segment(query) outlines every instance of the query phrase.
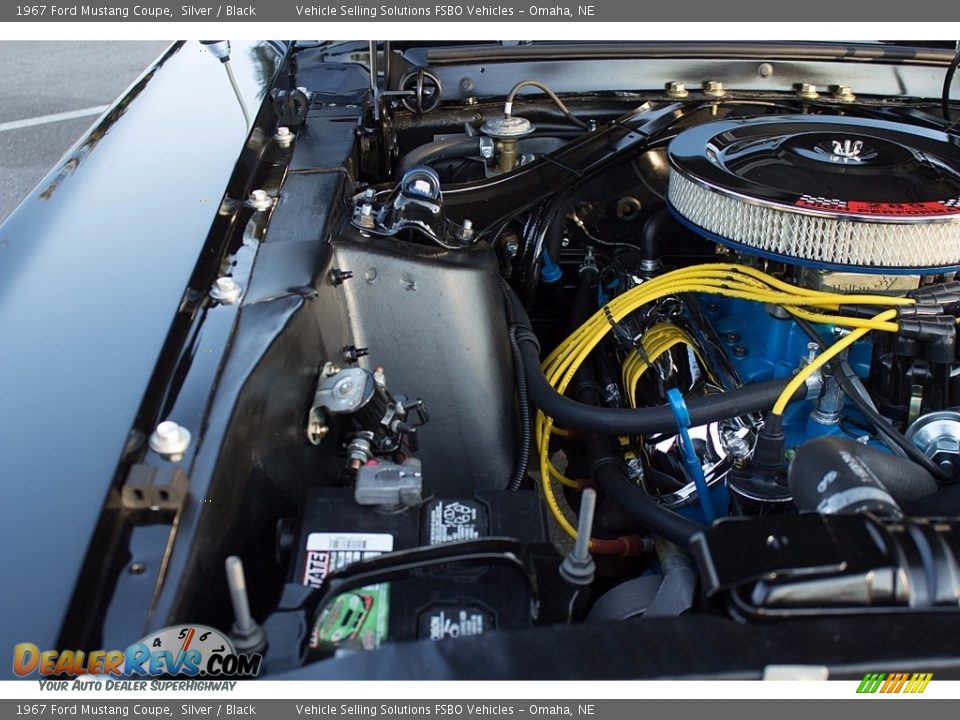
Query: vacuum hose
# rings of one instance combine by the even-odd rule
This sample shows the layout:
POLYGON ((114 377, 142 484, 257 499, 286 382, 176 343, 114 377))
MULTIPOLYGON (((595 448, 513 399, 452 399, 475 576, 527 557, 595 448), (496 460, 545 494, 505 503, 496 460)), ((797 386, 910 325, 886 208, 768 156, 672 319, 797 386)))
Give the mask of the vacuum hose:
MULTIPOLYGON (((529 396, 533 404, 563 427, 609 435, 646 435, 676 431, 677 422, 672 410, 666 405, 633 409, 597 407, 575 401, 558 393, 545 378, 540 365, 539 344, 535 335, 526 328, 518 329, 517 338, 526 370, 529 396)), ((693 427, 772 408, 790 378, 747 384, 735 389, 701 398, 691 398, 686 402, 693 427)), ((806 396, 806 387, 800 387, 792 400, 800 400, 806 396)))
POLYGON ((422 165, 431 165, 441 160, 468 157, 480 157, 480 136, 473 137, 455 137, 424 144, 411 150, 401 159, 397 169, 397 177, 401 176, 410 169, 422 165))
POLYGON ((622 461, 616 458, 611 451, 607 439, 596 435, 591 435, 586 438, 589 454, 592 460, 594 480, 606 495, 614 500, 621 509, 633 520, 651 532, 681 546, 686 547, 694 536, 706 528, 660 505, 642 490, 631 483, 626 474, 622 461))

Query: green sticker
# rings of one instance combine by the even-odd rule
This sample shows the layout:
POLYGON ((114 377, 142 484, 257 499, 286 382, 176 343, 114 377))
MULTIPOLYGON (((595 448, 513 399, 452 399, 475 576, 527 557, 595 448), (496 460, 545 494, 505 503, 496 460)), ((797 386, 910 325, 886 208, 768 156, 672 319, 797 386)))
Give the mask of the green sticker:
POLYGON ((316 638, 321 643, 367 650, 379 647, 382 642, 386 640, 389 615, 389 584, 383 583, 366 587, 338 595, 323 612, 318 622, 316 630, 316 638))

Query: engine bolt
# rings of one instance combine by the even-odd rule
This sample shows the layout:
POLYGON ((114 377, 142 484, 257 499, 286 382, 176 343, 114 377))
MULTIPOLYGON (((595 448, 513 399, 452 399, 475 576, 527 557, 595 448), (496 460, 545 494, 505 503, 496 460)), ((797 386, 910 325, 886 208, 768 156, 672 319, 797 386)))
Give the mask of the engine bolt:
POLYGON ((835 87, 832 94, 836 100, 846 103, 850 103, 856 101, 856 96, 853 92, 851 87, 842 85, 835 87))
POLYGON ((726 91, 722 82, 714 80, 703 82, 703 91, 706 96, 719 98, 725 95, 726 91))
POLYGON ((307 432, 308 440, 314 445, 319 444, 322 439, 329 433, 329 426, 318 421, 310 422, 307 432))
POLYGON ((469 219, 464 219, 462 226, 459 233, 460 239, 464 241, 469 241, 473 239, 474 235, 473 222, 469 219))
POLYGON ((627 460, 628 476, 631 481, 632 482, 637 485, 642 485, 644 478, 644 472, 642 463, 639 458, 635 457, 627 460))
POLYGON ((746 347, 741 345, 736 345, 733 349, 734 354, 738 357, 745 357, 749 352, 746 347))
POLYGON ((352 271, 346 270, 342 270, 338 268, 333 268, 330 273, 331 281, 334 286, 338 286, 342 284, 347 280, 353 278, 354 274, 352 271))
POLYGON ((675 98, 684 98, 689 96, 689 92, 685 87, 684 83, 679 81, 671 81, 666 86, 666 93, 668 97, 675 98))
POLYGON ((770 63, 761 63, 758 67, 757 71, 759 76, 763 78, 768 78, 774 74, 774 66, 770 63))
POLYGON ((740 341, 740 335, 733 332, 724 334, 724 341, 731 344, 736 343, 740 341))
POLYGON ((350 345, 344 348, 344 358, 350 363, 355 363, 362 357, 369 355, 369 348, 357 347, 353 345, 350 345))
POLYGON ((295 136, 287 126, 279 126, 274 136, 274 139, 280 147, 289 147, 292 143, 295 136))
POLYGON ((224 276, 216 279, 209 292, 210 297, 225 305, 232 305, 239 301, 242 294, 242 288, 231 276, 224 276))
POLYGON ((269 196, 265 190, 259 189, 254 189, 251 193, 245 204, 257 211, 263 211, 273 207, 274 199, 269 196))
POLYGON ((749 442, 744 438, 739 436, 733 432, 727 432, 722 437, 722 443, 727 452, 736 459, 743 459, 749 456, 751 449, 749 442))
POLYGON ((804 99, 813 100, 817 99, 819 95, 815 85, 808 83, 801 83, 798 87, 796 92, 798 96, 804 99))
POLYGON ((360 437, 356 437, 350 441, 347 447, 347 456, 350 460, 350 465, 352 469, 356 469, 373 458, 372 448, 370 442, 364 438, 360 437))
POLYGON ((373 206, 368 202, 362 205, 360 209, 358 223, 362 228, 369 229, 375 227, 376 221, 373 212, 373 206))
POLYGON ((167 420, 159 423, 150 437, 148 442, 150 449, 172 462, 176 462, 180 460, 190 444, 191 436, 189 431, 175 422, 167 420))

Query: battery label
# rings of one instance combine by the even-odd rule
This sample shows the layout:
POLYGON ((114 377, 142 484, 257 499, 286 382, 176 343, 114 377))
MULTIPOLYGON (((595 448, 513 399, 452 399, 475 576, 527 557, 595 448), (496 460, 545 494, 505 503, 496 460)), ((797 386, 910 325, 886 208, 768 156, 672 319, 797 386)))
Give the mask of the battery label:
MULTIPOLYGON (((311 647, 317 647, 322 643, 340 644, 367 649, 377 648, 386 638, 389 616, 389 584, 376 584, 338 595, 324 611, 311 635, 311 647)), ((310 533, 307 540, 306 557, 303 578, 303 585, 319 588, 328 573, 358 561, 393 551, 393 535, 380 533, 310 533)))
POLYGON ((429 545, 436 545, 445 543, 478 538, 486 534, 486 517, 476 503, 459 501, 436 500, 429 508, 426 517, 427 541, 429 545))
POLYGON ((480 608, 468 607, 454 607, 434 608, 421 616, 420 627, 420 636, 435 640, 442 640, 452 638, 480 635, 490 628, 492 622, 488 613, 480 608))

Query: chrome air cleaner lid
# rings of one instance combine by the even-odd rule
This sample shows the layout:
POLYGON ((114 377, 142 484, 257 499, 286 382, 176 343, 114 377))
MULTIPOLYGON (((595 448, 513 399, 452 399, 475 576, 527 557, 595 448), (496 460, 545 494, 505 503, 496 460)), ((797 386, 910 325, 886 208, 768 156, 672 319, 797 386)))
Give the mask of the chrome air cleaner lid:
POLYGON ((960 141, 941 132, 899 123, 844 117, 806 116, 773 116, 708 123, 682 131, 669 145, 670 169, 668 200, 675 214, 685 223, 714 240, 752 254, 789 262, 823 267, 899 273, 935 272, 960 268, 960 141))

